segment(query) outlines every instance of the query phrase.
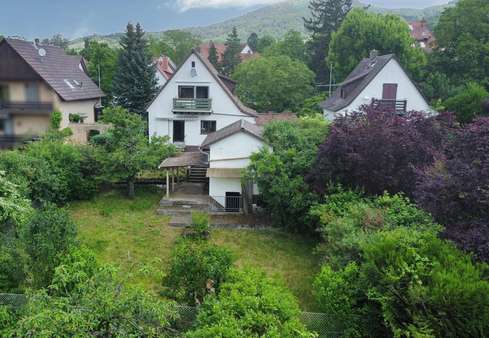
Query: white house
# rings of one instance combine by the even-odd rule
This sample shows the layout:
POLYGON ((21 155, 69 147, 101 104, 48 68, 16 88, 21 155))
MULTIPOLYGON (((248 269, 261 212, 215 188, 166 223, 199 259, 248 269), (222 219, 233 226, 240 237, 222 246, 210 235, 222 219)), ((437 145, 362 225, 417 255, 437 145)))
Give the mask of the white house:
POLYGON ((256 112, 243 104, 234 94, 235 82, 230 79, 219 74, 209 61, 194 49, 189 56, 162 88, 160 92, 148 108, 149 128, 149 136, 169 136, 172 142, 183 147, 200 147, 207 135, 242 119, 251 123, 255 123, 256 112))
POLYGON ((358 111, 361 106, 366 105, 372 105, 384 109, 388 109, 400 114, 413 110, 418 111, 431 112, 432 110, 421 92, 414 83, 393 54, 378 56, 373 52, 370 57, 362 60, 359 64, 338 87, 334 93, 325 101, 321 105, 326 119, 331 120, 339 116, 343 116, 349 112, 358 111))
POLYGON ((265 145, 262 136, 262 127, 253 124, 244 120, 239 120, 234 123, 207 136, 201 147, 209 152, 209 167, 207 171, 207 176, 209 179, 209 196, 216 202, 227 210, 240 209, 242 205, 243 198, 248 198, 249 203, 253 195, 258 195, 258 190, 256 185, 248 185, 241 181, 242 170, 246 168, 250 163, 250 157, 253 153, 258 151, 265 145))

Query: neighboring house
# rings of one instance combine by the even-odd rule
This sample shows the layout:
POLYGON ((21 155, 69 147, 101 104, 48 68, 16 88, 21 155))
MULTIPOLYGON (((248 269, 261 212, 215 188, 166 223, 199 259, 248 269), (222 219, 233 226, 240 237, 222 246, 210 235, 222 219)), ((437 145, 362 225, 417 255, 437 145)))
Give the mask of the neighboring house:
POLYGON ((74 130, 74 140, 80 142, 86 141, 91 130, 100 129, 95 125, 96 119, 96 110, 100 108, 101 98, 105 95, 87 74, 85 63, 82 57, 67 55, 62 48, 41 45, 37 42, 30 42, 18 39, 7 38, 0 41, 0 146, 4 147, 12 145, 22 139, 39 136, 49 128, 51 113, 56 110, 62 113, 61 128, 70 127, 74 130), (74 124, 69 120, 83 120, 83 124, 79 123, 74 124))
MULTIPOLYGON (((241 61, 245 61, 250 59, 259 57, 260 55, 259 53, 255 52, 250 48, 248 44, 241 44, 241 50, 240 55, 241 61)), ((206 43, 202 43, 198 48, 198 50, 203 57, 207 59, 209 58, 209 52, 211 47, 212 41, 206 43)), ((218 58, 218 62, 222 62, 224 54, 227 48, 225 44, 219 43, 214 43, 217 53, 218 58)))
POLYGON ((174 73, 177 68, 174 62, 167 56, 163 55, 155 60, 156 73, 156 77, 158 82, 158 84, 160 87, 165 85, 168 80, 172 77, 174 73))
POLYGON ((435 46, 436 40, 433 33, 429 28, 426 20, 423 19, 419 21, 413 21, 409 23, 409 26, 411 34, 418 46, 427 52, 431 52, 435 46))
POLYGON ((337 88, 335 92, 327 100, 320 104, 323 110, 326 119, 331 120, 339 116, 343 116, 349 112, 358 111, 361 106, 368 105, 372 105, 376 108, 388 110, 401 114, 412 110, 428 112, 432 111, 423 95, 393 54, 378 56, 373 52, 370 57, 362 60, 359 64, 337 88))
POLYGON ((207 135, 242 119, 254 124, 257 113, 252 109, 245 106, 234 93, 236 83, 230 79, 219 74, 210 62, 194 49, 188 57, 164 86, 148 108, 149 130, 149 136, 168 136, 173 143, 182 147, 200 147, 207 135))
POLYGON ((223 207, 228 211, 239 211, 242 207, 244 198, 244 203, 250 205, 253 199, 258 193, 257 185, 242 183, 242 172, 250 163, 250 158, 252 154, 258 151, 265 145, 262 136, 262 128, 252 123, 242 120, 238 120, 232 124, 211 134, 208 135, 200 147, 209 153, 209 167, 207 170, 207 176, 209 179, 209 195, 215 203, 223 207))

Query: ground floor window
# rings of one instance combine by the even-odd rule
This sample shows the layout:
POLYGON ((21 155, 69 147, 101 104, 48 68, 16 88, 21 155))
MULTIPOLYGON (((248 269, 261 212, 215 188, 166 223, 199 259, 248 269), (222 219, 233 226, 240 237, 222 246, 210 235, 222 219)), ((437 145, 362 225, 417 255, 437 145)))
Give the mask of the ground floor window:
POLYGON ((202 121, 201 122, 201 135, 206 135, 208 134, 216 131, 216 121, 204 120, 202 121))

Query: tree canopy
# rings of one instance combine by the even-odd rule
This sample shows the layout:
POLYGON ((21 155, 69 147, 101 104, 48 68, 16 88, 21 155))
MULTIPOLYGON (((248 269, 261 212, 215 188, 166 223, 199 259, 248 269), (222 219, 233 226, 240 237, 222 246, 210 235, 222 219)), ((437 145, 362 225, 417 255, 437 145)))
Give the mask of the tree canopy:
POLYGON ((155 67, 148 52, 148 44, 145 38, 145 34, 139 23, 135 27, 129 23, 126 32, 121 38, 120 42, 122 49, 119 56, 118 67, 114 77, 113 86, 113 92, 116 103, 134 113, 144 114, 147 106, 153 98, 157 91, 157 81, 155 71, 155 67))
POLYGON ((328 61, 334 65, 335 80, 339 82, 343 80, 357 65, 362 59, 368 57, 372 50, 376 50, 381 54, 395 54, 403 66, 414 75, 417 75, 421 66, 426 63, 426 58, 424 52, 418 48, 413 48, 414 41, 410 34, 409 28, 406 22, 402 20, 399 16, 378 14, 368 12, 362 9, 354 9, 347 16, 337 31, 333 33, 328 56, 328 61))
POLYGON ((305 45, 304 38, 300 32, 294 31, 293 30, 288 32, 283 38, 265 49, 264 54, 266 56, 287 56, 291 59, 306 63, 306 50, 305 45))
POLYGON ((236 27, 233 28, 232 32, 228 36, 225 45, 226 45, 226 49, 223 56, 222 65, 222 72, 226 75, 231 75, 235 69, 241 62, 240 51, 241 53, 241 44, 236 27))
POLYGON ((293 60, 286 56, 271 56, 247 61, 239 65, 234 73, 233 78, 238 82, 237 93, 244 103, 256 109, 261 112, 273 111, 277 112, 290 111, 295 111, 302 107, 305 100, 312 95, 314 89, 313 84, 314 74, 310 71, 306 65, 298 61, 293 60))

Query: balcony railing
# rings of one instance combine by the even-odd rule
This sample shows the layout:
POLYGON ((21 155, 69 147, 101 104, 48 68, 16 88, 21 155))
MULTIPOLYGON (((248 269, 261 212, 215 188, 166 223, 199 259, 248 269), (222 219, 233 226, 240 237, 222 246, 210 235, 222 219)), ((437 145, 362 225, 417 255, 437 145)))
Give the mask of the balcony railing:
POLYGON ((18 111, 22 111, 27 110, 25 111, 46 112, 52 112, 53 110, 53 104, 51 103, 35 102, 29 102, 9 101, 0 101, 0 109, 9 109, 18 111))
POLYGON ((406 113, 407 109, 407 100, 398 100, 378 99, 372 99, 372 108, 388 112, 394 112, 398 114, 402 114, 406 113))
POLYGON ((174 98, 173 103, 173 113, 196 114, 210 114, 212 111, 212 99, 208 98, 194 98, 196 99, 188 98, 174 98))
POLYGON ((14 135, 0 135, 0 149, 11 149, 33 141, 40 139, 36 136, 14 135))

